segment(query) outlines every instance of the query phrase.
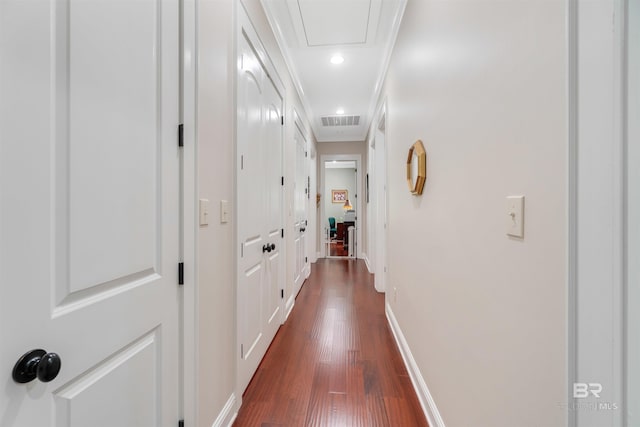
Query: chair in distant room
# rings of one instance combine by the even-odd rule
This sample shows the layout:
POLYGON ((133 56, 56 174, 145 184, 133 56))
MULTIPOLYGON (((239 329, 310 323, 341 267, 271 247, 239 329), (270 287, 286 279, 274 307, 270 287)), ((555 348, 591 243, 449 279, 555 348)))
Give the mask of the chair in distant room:
POLYGON ((330 226, 329 230, 330 234, 330 238, 331 238, 335 237, 337 233, 336 224, 336 219, 333 217, 329 217, 328 219, 330 226))

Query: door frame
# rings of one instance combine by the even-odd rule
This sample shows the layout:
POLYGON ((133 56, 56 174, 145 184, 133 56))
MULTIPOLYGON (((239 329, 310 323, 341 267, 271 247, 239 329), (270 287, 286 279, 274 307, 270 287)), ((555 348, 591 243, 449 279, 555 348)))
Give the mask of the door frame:
MULTIPOLYGON (((317 150, 312 138, 309 144, 309 158, 308 162, 310 183, 309 190, 310 193, 308 206, 309 218, 309 225, 308 229, 311 230, 308 249, 310 264, 316 262, 318 257, 317 244, 317 240, 318 236, 317 231, 317 217, 318 211, 316 203, 317 193, 317 183, 318 179, 317 166, 317 150)), ((309 264, 309 274, 311 269, 309 264)))
MULTIPOLYGON (((306 127, 305 122, 300 115, 295 107, 292 107, 294 127, 293 125, 294 145, 295 143, 295 135, 297 130, 302 138, 305 154, 303 163, 304 174, 305 178, 301 184, 306 188, 306 199, 304 203, 305 209, 305 221, 307 222, 306 229, 313 230, 313 224, 310 219, 311 215, 310 199, 311 189, 309 184, 310 180, 310 162, 311 156, 310 141, 310 137, 306 127)), ((310 273, 311 256, 309 248, 309 241, 312 233, 308 232, 305 236, 305 242, 304 249, 307 260, 304 264, 302 275, 303 277, 299 289, 294 282, 294 293, 289 297, 295 299, 305 280, 309 277, 310 273)), ((297 157, 294 153, 295 168, 294 177, 297 175, 297 157)), ((294 226, 296 221, 294 208, 294 216, 293 220, 294 226)), ((295 242, 295 230, 291 230, 294 234, 294 244, 295 242)), ((296 195, 294 191, 293 197, 294 203, 296 195)), ((292 303, 288 311, 289 313, 293 305, 292 303)), ((294 186, 298 184, 294 179, 294 186)), ((294 147, 294 152, 298 147, 294 147)))
POLYGON ((625 75, 626 57, 626 0, 606 0, 598 3, 585 0, 567 0, 567 103, 568 119, 567 240, 567 303, 567 426, 624 425, 625 375, 625 248, 627 229, 625 221, 626 83, 625 75), (577 382, 603 384, 602 398, 574 398, 573 386, 577 382), (601 403, 617 404, 619 410, 580 410, 587 405, 597 405, 601 403))
POLYGON ((386 292, 386 286, 388 275, 388 216, 389 212, 388 207, 388 197, 386 193, 388 182, 388 164, 387 160, 388 156, 386 128, 386 100, 385 100, 377 117, 374 129, 374 164, 375 175, 374 179, 375 185, 375 231, 376 235, 381 237, 375 239, 375 259, 374 263, 375 277, 375 289, 382 293, 386 292), (382 141, 382 147, 379 147, 379 141, 382 141), (380 195, 386 195, 382 201, 380 195), (384 214, 380 216, 381 211, 384 214))
MULTIPOLYGON (((324 195, 325 183, 325 162, 335 160, 356 161, 356 189, 357 193, 356 202, 356 217, 361 217, 357 220, 356 235, 356 250, 355 259, 362 258, 362 228, 364 212, 362 210, 362 158, 361 154, 324 154, 320 156, 320 170, 321 180, 320 184, 321 194, 324 195)), ((320 257, 325 258, 334 258, 326 255, 326 246, 324 240, 324 230, 325 206, 324 201, 321 200, 320 218, 317 222, 321 244, 320 253, 320 257)), ((338 258, 347 258, 345 257, 335 257, 338 258)))
POLYGON ((625 4, 625 41, 623 49, 624 58, 623 80, 626 97, 623 103, 625 121, 623 131, 625 141, 624 154, 625 160, 624 195, 625 199, 624 222, 625 231, 624 276, 625 291, 624 330, 625 347, 623 351, 624 397, 623 405, 626 409, 624 423, 628 425, 639 420, 640 416, 636 410, 633 419, 629 419, 628 414, 638 408, 640 389, 640 366, 637 361, 640 348, 637 331, 630 325, 637 325, 640 318, 638 284, 638 273, 640 273, 640 265, 638 261, 639 235, 632 237, 638 226, 630 221, 638 211, 640 196, 638 189, 638 168, 636 160, 640 157, 638 150, 638 138, 640 126, 639 110, 640 106, 640 79, 638 71, 640 64, 639 36, 640 28, 640 1, 630 0, 625 4), (629 406, 630 401, 636 407, 629 406), (630 337, 635 333, 635 338, 630 337))
POLYGON ((197 161, 196 118, 197 64, 195 63, 197 55, 197 10, 196 0, 182 0, 182 10, 180 60, 181 79, 180 92, 180 118, 184 128, 184 143, 181 154, 181 204, 182 210, 180 218, 181 224, 181 259, 184 264, 184 279, 182 309, 182 353, 180 360, 182 371, 180 376, 181 400, 179 407, 181 417, 187 425, 198 425, 197 412, 199 396, 197 390, 198 367, 197 358, 197 287, 200 281, 197 274, 198 244, 198 223, 196 217, 198 213, 197 161))

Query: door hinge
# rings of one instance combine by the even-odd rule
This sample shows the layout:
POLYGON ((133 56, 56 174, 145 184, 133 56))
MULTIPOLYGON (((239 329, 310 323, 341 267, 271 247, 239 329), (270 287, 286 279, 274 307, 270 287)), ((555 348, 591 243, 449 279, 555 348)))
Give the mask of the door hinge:
POLYGON ((284 117, 285 116, 281 115, 281 125, 284 125, 284 117))
POLYGON ((282 175, 281 180, 281 185, 284 186, 284 178, 282 175))
POLYGON ((241 170, 245 169, 244 168, 244 157, 245 156, 241 155, 241 170))
POLYGON ((305 257, 305 263, 309 262, 308 261, 308 257, 305 257))
POLYGON ((281 289, 281 299, 284 299, 284 289, 281 289))
POLYGON ((241 259, 244 255, 244 243, 241 243, 241 259))
POLYGON ((245 358, 244 357, 243 348, 243 344, 241 344, 241 359, 245 358))
POLYGON ((308 226, 308 220, 305 220, 305 226, 308 226))
POLYGON ((179 124, 178 127, 178 145, 179 147, 183 147, 184 145, 184 126, 183 124, 179 124))
POLYGON ((178 265, 178 284, 180 285, 184 285, 184 263, 182 262, 181 261, 178 265))
POLYGON ((305 151, 305 158, 308 157, 308 153, 309 152, 305 151))
POLYGON ((178 423, 178 427, 184 427, 184 420, 179 420, 178 423))
POLYGON ((281 238, 284 238, 284 229, 281 229, 281 238))

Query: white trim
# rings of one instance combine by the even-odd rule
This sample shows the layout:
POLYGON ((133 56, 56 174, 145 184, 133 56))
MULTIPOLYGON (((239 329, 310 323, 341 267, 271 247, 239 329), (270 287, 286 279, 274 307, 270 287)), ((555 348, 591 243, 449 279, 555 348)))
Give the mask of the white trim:
POLYGON ((295 304, 295 295, 291 295, 287 301, 286 303, 285 314, 284 318, 282 322, 284 325, 284 323, 288 318, 295 304))
POLYGON ((233 412, 233 408, 236 402, 236 398, 234 393, 232 393, 225 405, 221 411, 212 425, 212 427, 231 427, 233 424, 237 416, 237 412, 233 412))
MULTIPOLYGON (((356 162, 357 177, 356 180, 356 193, 359 197, 356 197, 356 217, 361 217, 356 222, 356 254, 354 254, 354 259, 361 259, 363 250, 362 245, 362 228, 363 220, 362 218, 364 214, 362 206, 363 192, 363 167, 361 154, 323 154, 320 158, 320 194, 324 195, 325 183, 325 169, 324 165, 326 161, 337 160, 352 160, 356 162)), ((321 201, 320 212, 320 218, 317 222, 319 227, 324 224, 325 216, 325 206, 324 201, 321 201)), ((321 253, 318 257, 332 258, 326 254, 326 246, 324 240, 321 246, 321 253)), ((323 236, 323 231, 320 229, 320 236, 323 236)), ((343 259, 348 257, 333 257, 343 259)))
POLYGON ((370 265, 369 261, 368 256, 367 254, 363 252, 362 254, 362 258, 364 261, 368 271, 370 274, 374 274, 374 272, 370 265))
MULTIPOLYGON (((614 42, 615 46, 613 50, 614 72, 614 102, 613 106, 614 128, 613 137, 615 142, 613 150, 614 168, 612 187, 615 203, 612 210, 614 219, 613 230, 614 237, 613 252, 613 302, 618 306, 614 309, 613 322, 613 337, 618 340, 613 351, 613 380, 616 385, 613 400, 623 405, 626 399, 626 385, 625 354, 626 346, 625 331, 626 303, 625 299, 626 237, 628 233, 625 221, 626 201, 625 187, 626 165, 625 159, 626 153, 626 142, 627 116, 626 112, 627 90, 625 75, 627 61, 626 42, 626 29, 627 9, 625 0, 614 0, 614 42)), ((613 421, 615 425, 622 425, 630 408, 624 406, 624 411, 614 411, 613 421)))
POLYGON ((238 206, 238 196, 237 192, 238 184, 237 161, 238 154, 237 141, 237 128, 238 124, 237 115, 238 72, 237 67, 237 59, 239 55, 239 45, 241 33, 240 24, 240 17, 241 9, 246 15, 246 11, 235 0, 232 4, 232 23, 233 21, 231 40, 232 52, 231 52, 233 60, 229 63, 229 77, 232 83, 232 89, 231 104, 232 112, 231 116, 233 121, 231 129, 231 133, 233 146, 233 158, 234 158, 232 200, 234 222, 232 228, 232 240, 233 262, 234 267, 232 271, 233 283, 233 299, 234 303, 233 324, 234 348, 233 355, 234 363, 233 367, 234 371, 234 381, 233 388, 235 391, 235 396, 240 396, 236 400, 234 411, 238 411, 242 403, 242 393, 244 390, 240 388, 239 375, 239 369, 241 360, 237 353, 241 345, 240 334, 238 310, 238 281, 240 276, 238 274, 239 235, 237 226, 238 222, 237 209, 234 208, 238 206))
POLYGON ((196 206, 198 193, 197 144, 196 132, 197 126, 197 22, 197 14, 198 2, 194 0, 184 0, 182 4, 181 67, 182 73, 181 98, 181 122, 184 126, 184 146, 181 153, 182 159, 182 252, 181 256, 185 269, 185 284, 182 288, 182 336, 183 342, 181 360, 181 401, 180 405, 181 417, 189 425, 199 425, 198 412, 199 397, 197 388, 198 368, 198 318, 197 289, 199 285, 198 268, 198 228, 196 220, 197 210, 196 206))
POLYGON ((417 364, 412 354, 409 346, 404 336, 389 304, 386 304, 386 313, 389 324, 399 349, 424 413, 430 427, 445 427, 444 422, 438 410, 434 400, 429 390, 417 364))
MULTIPOLYGON (((400 0, 401 4, 396 10, 396 14, 394 17, 391 32, 391 36, 386 47, 385 58, 383 68, 378 81, 376 83, 374 90, 375 94, 372 98, 367 114, 371 119, 371 124, 373 124, 380 120, 379 114, 374 115, 374 114, 378 107, 378 101, 381 96, 394 48, 408 0, 400 0)), ((367 129, 363 139, 366 139, 366 134, 370 131, 367 129)), ((385 103, 384 101, 386 111, 386 100, 385 103)), ((378 127, 376 123, 375 127, 378 127)))
MULTIPOLYGON (((577 231, 578 217, 577 213, 578 175, 577 162, 578 156, 577 145, 578 127, 577 116, 578 94, 578 43, 577 14, 578 0, 568 0, 566 4, 567 11, 566 40, 568 56, 567 61, 567 159, 568 163, 567 186, 568 203, 566 224, 567 230, 567 288, 566 292, 568 305, 567 310, 567 348, 566 363, 567 381, 565 385, 566 394, 568 403, 574 403, 572 385, 577 381, 577 317, 576 313, 577 299, 577 231)), ((577 427, 576 411, 568 410, 566 414, 566 427, 577 427)))
POLYGON ((388 198, 388 170, 388 141, 386 129, 387 111, 387 99, 384 98, 375 119, 372 123, 374 127, 373 136, 375 146, 374 151, 374 167, 375 175, 374 179, 375 187, 374 189, 375 193, 374 204, 375 214, 374 233, 376 234, 375 243, 374 265, 377 270, 374 282, 375 288, 378 292, 386 292, 389 277, 388 270, 388 240, 389 235, 388 230, 389 219, 388 198))
MULTIPOLYGON (((569 17, 575 41, 570 38, 569 65, 575 56, 575 70, 569 69, 569 91, 575 90, 575 96, 570 98, 569 129, 575 139, 569 141, 570 155, 569 174, 575 174, 575 185, 570 182, 569 209, 575 201, 574 221, 578 224, 574 234, 569 227, 569 275, 576 283, 570 283, 568 307, 570 326, 568 347, 569 365, 568 380, 601 382, 604 400, 621 405, 624 399, 624 268, 624 107, 625 91, 623 75, 625 58, 624 45, 624 25, 625 15, 624 0, 604 0, 600 2, 578 0, 569 17)), ((623 409, 616 411, 577 411, 569 416, 569 425, 623 425, 623 409)), ((580 401, 583 405, 598 401, 590 396, 580 401)), ((569 404, 576 403, 569 394, 569 404)))

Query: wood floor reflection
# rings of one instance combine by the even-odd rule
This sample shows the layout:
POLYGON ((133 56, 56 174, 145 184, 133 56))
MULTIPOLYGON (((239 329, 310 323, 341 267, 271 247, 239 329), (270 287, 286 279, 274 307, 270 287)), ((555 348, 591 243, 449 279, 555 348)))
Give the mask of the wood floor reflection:
POLYGON ((312 268, 311 275, 302 288, 289 319, 281 328, 243 396, 243 403, 234 426, 239 427, 249 426, 272 427, 279 426, 302 427, 346 426, 369 427, 374 426, 415 427, 428 426, 386 320, 384 309, 384 296, 374 290, 373 279, 362 260, 320 259, 312 268))
POLYGON ((345 248, 343 242, 341 241, 332 241, 329 246, 330 257, 331 256, 344 256, 344 257, 348 256, 348 249, 345 248))

